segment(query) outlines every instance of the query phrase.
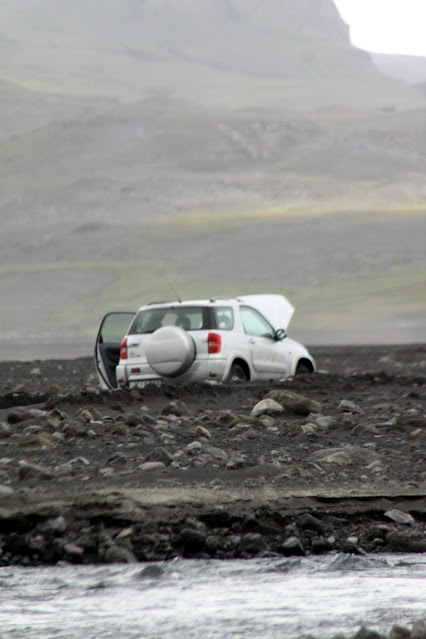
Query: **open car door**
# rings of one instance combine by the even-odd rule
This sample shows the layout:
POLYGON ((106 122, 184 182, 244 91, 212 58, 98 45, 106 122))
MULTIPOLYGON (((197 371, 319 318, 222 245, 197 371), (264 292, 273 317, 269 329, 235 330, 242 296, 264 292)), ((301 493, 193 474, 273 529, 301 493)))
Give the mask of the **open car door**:
POLYGON ((135 315, 135 312, 126 312, 112 312, 105 315, 101 323, 97 337, 95 349, 95 363, 100 384, 103 389, 117 389, 117 384, 115 370, 120 358, 120 348, 122 340, 127 333, 130 325, 135 315))

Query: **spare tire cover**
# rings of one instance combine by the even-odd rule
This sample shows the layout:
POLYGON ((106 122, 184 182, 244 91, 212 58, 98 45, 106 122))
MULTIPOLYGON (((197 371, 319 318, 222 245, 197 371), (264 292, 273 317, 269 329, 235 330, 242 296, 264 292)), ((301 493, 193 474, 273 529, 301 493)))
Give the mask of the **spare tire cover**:
POLYGON ((188 370, 195 358, 195 344, 191 337, 182 328, 173 326, 165 326, 155 331, 152 335, 146 346, 146 357, 149 364, 156 373, 163 376, 171 377, 175 377, 182 374, 188 370))

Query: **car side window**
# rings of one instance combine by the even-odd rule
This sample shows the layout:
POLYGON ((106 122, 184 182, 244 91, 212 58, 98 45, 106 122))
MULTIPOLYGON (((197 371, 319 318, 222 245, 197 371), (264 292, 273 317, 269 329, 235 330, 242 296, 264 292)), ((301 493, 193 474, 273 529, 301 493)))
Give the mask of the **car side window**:
POLYGON ((222 330, 232 330, 234 327, 234 318, 233 309, 230 307, 214 307, 213 309, 215 320, 215 325, 217 329, 222 330))
POLYGON ((274 339, 275 335, 274 329, 264 317, 254 309, 250 307, 245 307, 240 307, 241 317, 245 332, 249 335, 274 339))

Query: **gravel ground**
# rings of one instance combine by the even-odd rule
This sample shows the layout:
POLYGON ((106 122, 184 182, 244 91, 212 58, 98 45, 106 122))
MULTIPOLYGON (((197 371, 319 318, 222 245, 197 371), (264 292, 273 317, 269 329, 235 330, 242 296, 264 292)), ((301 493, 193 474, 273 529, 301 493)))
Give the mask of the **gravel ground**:
MULTIPOLYGON (((91 533, 87 547, 93 548, 94 525, 112 525, 116 536, 140 520, 155 522, 155 534, 173 535, 165 550, 156 537, 156 551, 137 550, 137 542, 125 549, 138 559, 167 558, 177 552, 189 557, 199 552, 212 556, 246 556, 266 551, 287 553, 285 545, 294 535, 300 515, 334 517, 328 536, 334 543, 297 536, 305 551, 328 549, 373 552, 383 549, 425 552, 426 484, 426 346, 414 345, 381 347, 318 347, 312 350, 321 371, 272 384, 199 385, 106 392, 99 389, 91 359, 0 362, 0 520, 12 536, 21 530, 21 546, 7 541, 4 562, 26 563, 41 529, 36 527, 65 516, 72 522, 66 546, 81 538, 82 519, 91 533), (262 525, 276 532, 276 519, 284 520, 286 533, 257 546, 234 545, 231 552, 219 547, 207 552, 201 526, 230 531, 237 520, 250 531, 251 524, 242 524, 249 516, 258 521, 261 512, 262 525), (399 512, 392 521, 396 529, 390 528, 386 510, 399 512), (347 516, 355 527, 348 547, 347 516)), ((34 563, 68 558, 63 548, 60 553, 34 553, 34 563)), ((95 556, 81 541, 72 560, 93 561, 95 556)), ((105 544, 97 538, 96 562, 105 558, 105 544)), ((298 554, 300 547, 296 544, 290 554, 298 554)), ((315 524, 317 535, 325 524, 315 524)))

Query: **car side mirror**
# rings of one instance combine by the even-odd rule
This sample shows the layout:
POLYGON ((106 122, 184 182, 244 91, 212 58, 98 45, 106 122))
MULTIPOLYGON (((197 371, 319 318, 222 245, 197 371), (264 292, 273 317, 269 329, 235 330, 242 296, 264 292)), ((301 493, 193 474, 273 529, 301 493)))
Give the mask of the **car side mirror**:
POLYGON ((281 328, 278 328, 275 334, 275 338, 277 341, 281 341, 282 340, 286 337, 286 333, 285 329, 281 328))

